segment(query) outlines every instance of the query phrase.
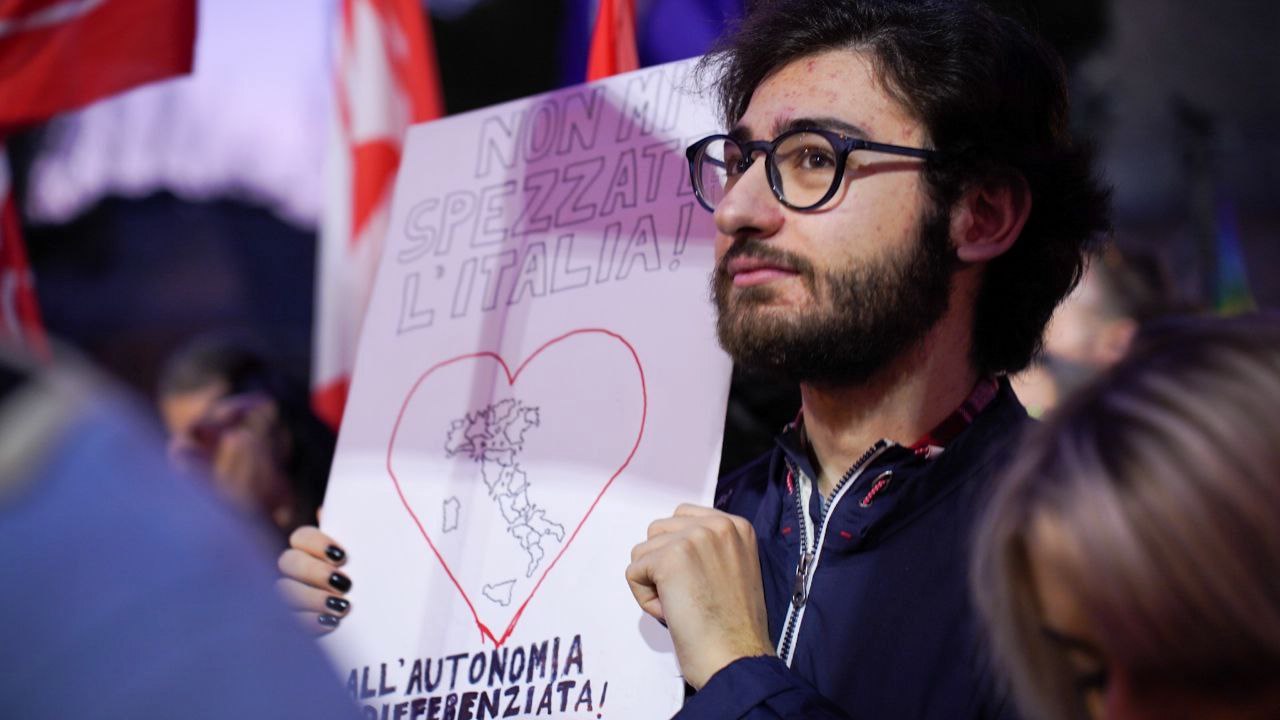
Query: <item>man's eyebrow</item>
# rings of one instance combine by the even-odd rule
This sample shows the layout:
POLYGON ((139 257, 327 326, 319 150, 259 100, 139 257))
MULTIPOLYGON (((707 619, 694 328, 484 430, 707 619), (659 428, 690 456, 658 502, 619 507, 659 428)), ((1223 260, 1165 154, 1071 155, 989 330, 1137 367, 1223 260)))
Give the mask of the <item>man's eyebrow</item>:
POLYGON ((802 118, 793 118, 780 123, 774 127, 775 134, 780 134, 790 130, 808 128, 818 128, 832 130, 848 137, 863 139, 868 139, 869 135, 864 129, 854 124, 832 117, 804 117, 802 118))
MULTIPOLYGON (((797 129, 818 128, 834 131, 847 137, 865 139, 869 139, 869 133, 861 127, 838 118, 837 117, 802 117, 779 120, 773 128, 774 136, 780 135, 785 132, 797 129)), ((750 142, 753 138, 753 133, 746 125, 739 123, 726 133, 737 142, 750 142)))

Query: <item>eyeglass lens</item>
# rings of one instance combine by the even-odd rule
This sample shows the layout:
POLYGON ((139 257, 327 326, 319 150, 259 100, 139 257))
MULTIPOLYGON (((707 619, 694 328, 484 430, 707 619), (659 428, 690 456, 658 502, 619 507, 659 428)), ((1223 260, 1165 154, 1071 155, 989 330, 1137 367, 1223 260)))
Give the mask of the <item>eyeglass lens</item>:
MULTIPOLYGON (((822 199, 836 181, 838 163, 837 152, 827 138, 816 133, 800 132, 784 136, 775 148, 769 181, 781 191, 782 199, 793 207, 803 208, 813 205, 822 199)), ((733 140, 717 139, 706 144, 697 159, 699 190, 704 200, 714 208, 749 166, 744 163, 740 147, 733 140)))

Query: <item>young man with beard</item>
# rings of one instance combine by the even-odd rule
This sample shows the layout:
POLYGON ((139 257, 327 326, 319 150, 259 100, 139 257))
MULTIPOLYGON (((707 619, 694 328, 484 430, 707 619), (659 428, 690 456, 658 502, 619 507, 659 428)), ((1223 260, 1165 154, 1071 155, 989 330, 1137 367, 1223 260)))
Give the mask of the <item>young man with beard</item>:
POLYGON ((711 59, 730 133, 700 141, 688 153, 699 200, 716 214, 718 263, 713 280, 720 341, 737 362, 799 381, 804 409, 773 451, 720 482, 715 509, 687 506, 651 525, 648 539, 635 547, 627 576, 640 607, 667 623, 685 679, 697 690, 678 718, 987 718, 1013 715, 987 662, 967 594, 967 548, 983 497, 1011 453, 1028 418, 1003 377, 1028 365, 1053 308, 1077 281, 1084 256, 1107 225, 1106 193, 1092 181, 1087 157, 1069 141, 1064 77, 1057 58, 1021 26, 965 1, 779 0, 761 5, 711 59))

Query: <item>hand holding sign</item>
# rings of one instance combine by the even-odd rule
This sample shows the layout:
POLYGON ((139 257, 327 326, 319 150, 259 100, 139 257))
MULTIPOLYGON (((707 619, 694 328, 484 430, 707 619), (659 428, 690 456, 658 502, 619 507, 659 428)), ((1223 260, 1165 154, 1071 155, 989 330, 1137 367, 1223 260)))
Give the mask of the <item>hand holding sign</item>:
POLYGON ((284 577, 277 581, 277 590, 297 614, 304 627, 314 634, 325 634, 334 630, 350 608, 350 602, 343 596, 352 586, 351 579, 336 569, 346 562, 346 554, 334 540, 313 526, 304 526, 293 532, 290 538, 290 547, 278 558, 278 568, 284 577))
POLYGON ((651 523, 647 540, 634 548, 626 576, 637 602, 645 612, 665 622, 670 630, 683 675, 688 683, 699 690, 715 672, 739 658, 775 654, 768 633, 756 538, 748 520, 708 508, 685 504, 678 507, 673 516, 651 523))

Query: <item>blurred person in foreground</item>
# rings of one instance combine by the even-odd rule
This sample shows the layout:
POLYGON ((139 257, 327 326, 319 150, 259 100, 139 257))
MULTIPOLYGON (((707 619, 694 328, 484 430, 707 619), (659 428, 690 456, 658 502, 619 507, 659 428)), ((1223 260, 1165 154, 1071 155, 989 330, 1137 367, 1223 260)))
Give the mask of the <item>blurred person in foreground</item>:
POLYGON ((1033 417, 1040 417, 1124 356, 1142 326, 1178 309, 1173 298, 1172 282, 1160 258, 1150 253, 1123 250, 1112 244, 1101 254, 1090 259, 1080 282, 1054 313, 1045 332, 1043 352, 1032 366, 1012 379, 1014 390, 1033 417))
POLYGON ((0 350, 0 584, 6 618, 0 629, 0 716, 27 719, 103 718, 219 720, 225 718, 354 718, 357 711, 314 644, 294 625, 272 587, 273 574, 244 519, 228 511, 205 484, 174 471, 166 459, 163 440, 139 404, 84 369, 67 362, 38 368, 0 350))
POLYGON ((1100 719, 1235 720, 1280 718, 1280 317, 1250 316, 1226 320, 1209 318, 1168 321, 1141 338, 1130 355, 1063 405, 1032 433, 985 515, 974 552, 973 593, 993 638, 993 649, 1009 675, 1026 716, 1054 720, 1100 719))
POLYGON ((157 405, 170 438, 170 454, 180 465, 199 467, 208 473, 221 495, 243 511, 260 518, 278 530, 281 545, 296 527, 315 524, 317 509, 322 502, 334 451, 335 435, 311 410, 306 389, 275 368, 268 359, 244 340, 230 336, 212 335, 196 338, 175 352, 165 364, 158 386, 157 405))

